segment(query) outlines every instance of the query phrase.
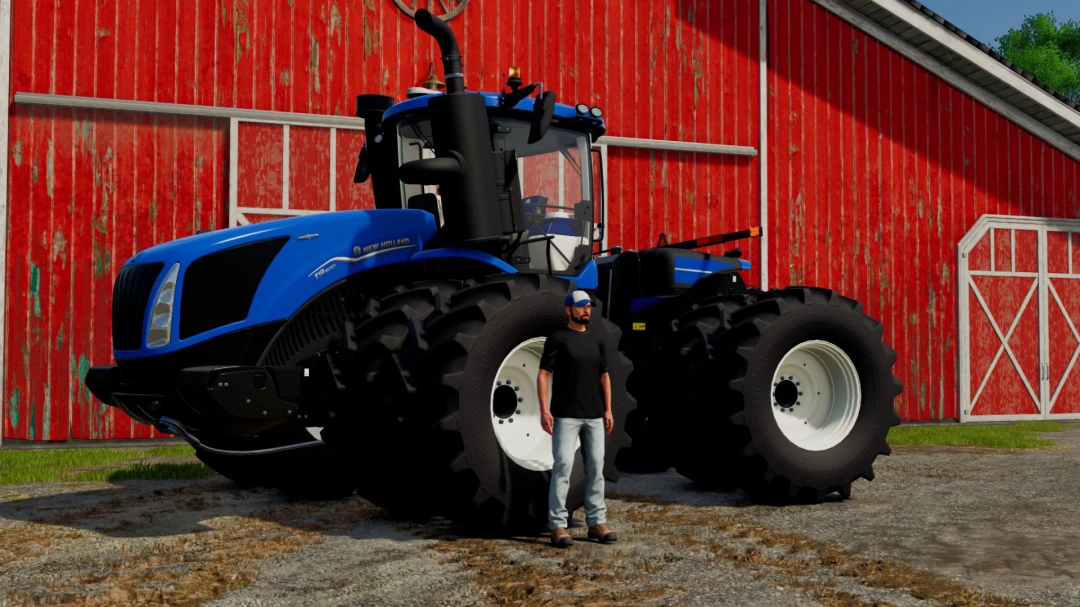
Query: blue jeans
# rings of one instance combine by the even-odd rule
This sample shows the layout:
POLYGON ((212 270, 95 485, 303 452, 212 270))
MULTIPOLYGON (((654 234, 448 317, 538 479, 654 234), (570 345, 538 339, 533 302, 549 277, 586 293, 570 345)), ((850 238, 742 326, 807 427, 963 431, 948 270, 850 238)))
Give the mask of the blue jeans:
POLYGON ((553 446, 554 463, 549 490, 549 523, 551 529, 568 527, 568 515, 566 504, 577 439, 580 435, 586 476, 585 495, 585 508, 587 525, 591 526, 606 523, 606 506, 604 500, 605 481, 603 476, 605 431, 603 418, 587 419, 554 417, 553 446))

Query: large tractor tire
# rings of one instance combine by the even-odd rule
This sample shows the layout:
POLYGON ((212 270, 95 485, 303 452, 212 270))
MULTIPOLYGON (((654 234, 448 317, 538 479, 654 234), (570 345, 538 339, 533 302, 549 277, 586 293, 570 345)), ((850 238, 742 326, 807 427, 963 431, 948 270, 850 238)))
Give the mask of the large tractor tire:
POLYGON ((821 502, 830 492, 849 498, 854 480, 875 478, 872 466, 877 456, 891 453, 886 438, 889 428, 900 423, 892 403, 903 387, 891 371, 897 354, 882 341, 883 325, 865 315, 861 304, 827 289, 794 287, 760 294, 757 302, 744 307, 699 309, 686 314, 668 345, 674 382, 685 387, 661 430, 669 444, 676 449, 677 471, 689 478, 705 485, 738 486, 759 500, 770 502, 821 502))
POLYGON ((212 447, 237 451, 250 451, 272 449, 290 445, 309 444, 304 447, 271 453, 251 455, 236 455, 216 453, 196 448, 196 457, 206 465, 243 488, 266 487, 276 488, 293 497, 308 499, 332 499, 346 497, 353 493, 352 481, 346 477, 326 446, 318 442, 318 431, 311 432, 303 427, 258 438, 228 437, 207 438, 204 442, 212 447))
MULTIPOLYGON (((551 437, 541 430, 536 380, 545 337, 567 323, 564 300, 572 283, 543 275, 500 275, 483 279, 452 295, 448 312, 426 321, 415 343, 421 353, 411 359, 406 372, 413 391, 408 404, 399 409, 407 433, 411 473, 398 480, 412 500, 438 505, 440 512, 475 529, 498 533, 514 530, 533 532, 546 525, 548 489, 552 464, 551 437)), ((614 429, 606 439, 604 475, 607 480, 618 480, 613 460, 629 443, 624 421, 636 404, 624 387, 633 365, 618 350, 620 330, 596 313, 588 330, 598 331, 606 343, 611 380, 614 429)), ((584 472, 579 450, 574 463, 567 503, 569 512, 584 504, 584 472)))
POLYGON ((403 479, 412 479, 415 453, 403 443, 407 438, 400 409, 410 402, 410 389, 406 374, 406 365, 420 352, 414 341, 424 321, 444 313, 449 307, 450 297, 462 287, 461 281, 439 280, 400 286, 369 303, 359 322, 346 324, 346 344, 328 358, 338 386, 337 405, 338 423, 322 432, 324 439, 346 469, 360 496, 387 510, 404 515, 419 516, 433 512, 432 504, 418 500, 403 479))
POLYGON ((652 374, 649 369, 639 369, 647 364, 634 364, 634 372, 628 383, 628 392, 635 397, 638 405, 627 417, 626 430, 631 440, 631 447, 622 450, 615 462, 618 469, 635 473, 657 473, 666 471, 672 467, 672 456, 654 430, 655 421, 651 420, 651 412, 644 407, 648 400, 648 387, 652 374))
POLYGON ((622 450, 616 464, 620 469, 638 473, 664 472, 674 465, 682 446, 676 431, 668 432, 667 428, 678 428, 679 421, 687 419, 686 414, 672 395, 684 391, 684 386, 671 380, 680 377, 681 369, 672 370, 672 365, 682 365, 685 361, 668 351, 673 347, 680 348, 700 334, 697 328, 685 333, 678 339, 672 339, 681 322, 692 324, 704 322, 710 330, 730 328, 729 319, 732 312, 755 302, 760 290, 752 289, 743 294, 711 295, 696 302, 668 328, 654 338, 651 358, 643 363, 635 363, 633 372, 628 381, 628 390, 637 399, 638 407, 628 415, 627 431, 632 440, 631 448, 622 450))

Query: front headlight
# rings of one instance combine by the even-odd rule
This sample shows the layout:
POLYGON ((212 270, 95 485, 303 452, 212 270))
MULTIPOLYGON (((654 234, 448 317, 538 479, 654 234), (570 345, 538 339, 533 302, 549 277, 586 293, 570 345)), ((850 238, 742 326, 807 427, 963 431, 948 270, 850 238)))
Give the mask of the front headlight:
POLYGON ((159 289, 152 308, 151 322, 147 337, 147 348, 162 348, 170 343, 176 285, 180 264, 176 263, 171 267, 159 289))

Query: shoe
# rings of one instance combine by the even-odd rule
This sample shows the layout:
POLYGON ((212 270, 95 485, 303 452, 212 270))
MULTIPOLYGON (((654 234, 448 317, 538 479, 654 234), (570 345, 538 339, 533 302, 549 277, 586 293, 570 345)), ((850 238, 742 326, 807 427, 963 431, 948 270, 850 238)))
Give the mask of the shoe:
POLYGON ((594 539, 605 544, 616 542, 618 538, 616 532, 610 529, 607 525, 602 523, 588 528, 588 539, 594 539))
POLYGON ((565 528, 561 527, 551 530, 551 546, 563 548, 573 546, 574 541, 565 528))

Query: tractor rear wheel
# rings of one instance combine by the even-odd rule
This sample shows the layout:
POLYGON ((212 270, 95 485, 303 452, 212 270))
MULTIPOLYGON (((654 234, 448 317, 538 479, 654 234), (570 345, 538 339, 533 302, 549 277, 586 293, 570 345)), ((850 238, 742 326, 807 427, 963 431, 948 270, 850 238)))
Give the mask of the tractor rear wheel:
POLYGON ((678 472, 702 484, 738 486, 762 501, 820 502, 831 492, 848 498, 853 480, 874 478, 872 465, 877 456, 891 453, 886 438, 889 428, 900 423, 892 403, 903 387, 891 372, 897 354, 882 341, 883 325, 865 315, 861 304, 827 289, 794 287, 760 294, 756 303, 726 313, 702 316, 701 309, 688 313, 665 350, 672 356, 669 370, 686 389, 671 412, 683 421, 664 426, 663 435, 676 451, 678 472))
POLYGON ((419 351, 413 339, 423 322, 448 310, 450 297, 462 287, 461 281, 435 280, 400 286, 369 303, 359 322, 345 324, 346 344, 328 357, 338 386, 335 409, 339 422, 323 431, 324 439, 342 464, 360 496, 387 510, 417 516, 432 513, 432 504, 415 499, 408 479, 412 479, 415 454, 406 445, 401 408, 408 405, 410 388, 406 376, 406 366, 419 351))
MULTIPOLYGON (((440 505, 441 512, 471 527, 499 533, 518 528, 532 532, 547 523, 547 498, 552 464, 551 437, 541 429, 536 379, 545 336, 567 324, 564 299, 572 283, 545 275, 496 275, 473 283, 452 296, 450 309, 439 317, 428 319, 415 342, 421 353, 408 365, 408 380, 415 391, 408 406, 399 409, 410 437, 412 474, 405 479, 411 486, 410 496, 420 502, 440 505)), ((604 477, 617 481, 614 461, 620 450, 630 444, 624 421, 636 404, 624 387, 633 365, 618 350, 620 330, 597 313, 589 330, 598 332, 606 344, 611 380, 614 429, 606 439, 604 477)), ((573 468, 567 505, 570 513, 584 503, 584 472, 579 451, 573 468)))
POLYGON ((617 463, 621 469, 641 473, 664 472, 673 466, 682 447, 680 439, 670 440, 676 434, 667 432, 668 427, 675 428, 686 415, 669 395, 685 390, 679 379, 679 369, 672 371, 672 365, 681 365, 684 361, 667 350, 686 348, 704 330, 714 331, 721 327, 725 329, 730 327, 729 317, 734 311, 754 303, 761 290, 750 289, 745 293, 707 296, 692 304, 691 309, 680 316, 652 340, 651 359, 635 363, 633 372, 628 382, 628 389, 638 400, 638 407, 628 416, 627 430, 632 439, 631 448, 623 450, 617 463), (680 322, 693 326, 676 339, 672 334, 680 328, 680 322), (703 329, 696 328, 697 323, 703 323, 703 329))

